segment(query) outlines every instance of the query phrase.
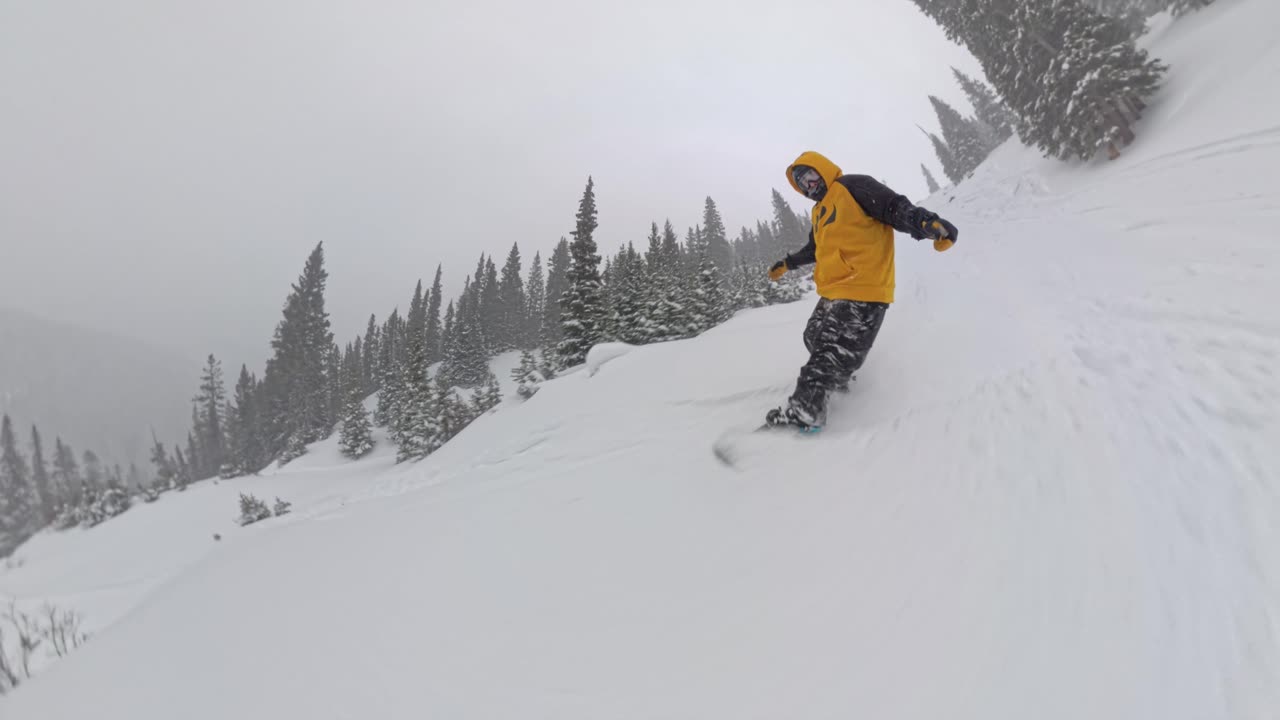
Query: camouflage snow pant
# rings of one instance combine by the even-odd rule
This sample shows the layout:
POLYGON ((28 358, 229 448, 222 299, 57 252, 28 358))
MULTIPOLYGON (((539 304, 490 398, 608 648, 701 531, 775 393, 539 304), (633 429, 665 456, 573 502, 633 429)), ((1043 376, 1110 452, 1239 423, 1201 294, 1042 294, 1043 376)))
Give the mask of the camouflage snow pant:
POLYGON ((801 370, 795 390, 788 403, 796 415, 808 424, 819 425, 825 424, 828 398, 832 391, 846 388, 854 373, 862 366, 879 330, 888 307, 886 303, 843 300, 830 300, 822 297, 815 308, 806 326, 803 338, 811 357, 801 370))

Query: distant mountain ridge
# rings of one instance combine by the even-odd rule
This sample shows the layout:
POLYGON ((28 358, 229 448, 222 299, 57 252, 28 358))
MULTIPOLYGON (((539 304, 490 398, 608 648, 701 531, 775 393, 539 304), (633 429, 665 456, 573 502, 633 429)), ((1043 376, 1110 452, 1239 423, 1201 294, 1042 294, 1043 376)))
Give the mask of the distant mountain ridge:
POLYGON ((171 444, 184 438, 190 419, 190 398, 196 391, 200 362, 129 337, 51 320, 22 311, 0 307, 0 413, 10 414, 26 448, 32 423, 36 424, 45 438, 46 454, 56 435, 72 445, 78 455, 87 449, 96 452, 107 464, 136 462, 141 468, 147 463, 152 427, 161 440, 171 444))

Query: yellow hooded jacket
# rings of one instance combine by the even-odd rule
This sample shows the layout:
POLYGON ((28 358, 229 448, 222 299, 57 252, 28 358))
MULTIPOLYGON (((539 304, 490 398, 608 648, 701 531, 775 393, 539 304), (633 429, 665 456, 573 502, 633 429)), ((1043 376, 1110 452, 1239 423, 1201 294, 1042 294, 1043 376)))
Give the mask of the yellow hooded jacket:
POLYGON ((792 171, 798 164, 813 167, 821 176, 828 187, 825 196, 815 204, 811 212, 812 230, 809 243, 804 249, 787 257, 788 266, 794 268, 811 262, 815 264, 813 276, 819 294, 824 298, 889 303, 893 302, 895 285, 894 244, 895 228, 921 238, 920 223, 914 222, 924 210, 912 206, 909 200, 867 176, 842 175, 840 168, 821 154, 810 151, 802 154, 786 169, 788 181, 797 192, 803 193, 792 178, 792 171))

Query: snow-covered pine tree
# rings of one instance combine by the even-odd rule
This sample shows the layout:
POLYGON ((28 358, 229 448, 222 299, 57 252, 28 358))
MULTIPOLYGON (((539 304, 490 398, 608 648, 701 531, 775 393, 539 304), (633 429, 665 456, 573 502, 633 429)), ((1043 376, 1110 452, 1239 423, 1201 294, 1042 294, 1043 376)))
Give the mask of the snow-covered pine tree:
POLYGON ((364 405, 365 394, 364 390, 363 371, 364 363, 353 346, 353 356, 349 356, 344 363, 345 377, 345 400, 342 412, 339 446, 341 453, 346 457, 356 459, 368 454, 374 448, 374 443, 369 415, 364 405))
POLYGON ((616 316, 615 335, 616 339, 622 342, 638 345, 651 342, 655 334, 653 325, 648 314, 648 292, 652 281, 649 277, 646 265, 632 243, 629 243, 619 255, 616 265, 618 276, 615 281, 616 289, 614 304, 616 316))
POLYGON ((439 430, 436 442, 441 445, 448 441, 464 428, 474 418, 473 409, 470 404, 459 398, 452 386, 442 380, 438 379, 435 383, 436 407, 436 424, 439 430))
POLYGON ((324 438, 332 428, 332 419, 328 411, 326 357, 332 348, 333 341, 324 295, 328 275, 324 268, 323 244, 319 243, 311 252, 298 279, 286 301, 281 322, 277 326, 272 342, 273 356, 268 360, 263 380, 267 401, 261 407, 268 455, 280 455, 288 448, 291 454, 304 449, 305 444, 324 438))
POLYGON ((202 476, 210 476, 221 473, 226 458, 225 447, 226 429, 224 419, 222 415, 226 399, 225 387, 220 363, 213 354, 209 354, 201 375, 199 392, 193 401, 196 405, 193 430, 200 448, 201 472, 202 476))
POLYGON ((433 283, 427 301, 424 337, 426 360, 428 366, 438 362, 442 359, 442 352, 443 330, 441 316, 441 310, 443 301, 442 278, 442 265, 438 265, 434 277, 433 283))
MULTIPOLYGON (((1059 45, 1056 53, 1046 59, 1039 77, 1041 91, 1036 104, 1024 114, 1037 120, 1035 129, 1027 138, 1047 154, 1063 158, 1089 159, 1104 148, 1112 159, 1134 139, 1133 124, 1140 116, 1146 100, 1156 90, 1167 67, 1137 47, 1132 36, 1120 21, 1106 17, 1080 4, 1056 3, 1044 8, 1019 8, 1017 15, 1025 25, 1039 29, 1041 34, 1053 34, 1059 45)), ((1048 55, 1037 43, 1036 50, 1041 55, 1048 55)))
POLYGON ((38 527, 43 527, 48 525, 55 519, 58 500, 52 484, 43 448, 42 438, 37 427, 33 424, 31 430, 31 473, 33 489, 38 511, 37 515, 38 527))
MULTIPOLYGON (((188 462, 192 481, 199 481, 211 476, 206 470, 198 443, 199 442, 193 431, 189 431, 186 446, 188 462)), ((103 482, 94 483, 99 486, 103 486, 103 482)), ((86 477, 90 476, 88 470, 86 469, 86 477)), ((86 459, 86 467, 87 469, 88 464, 86 459)), ((297 457, 295 455, 288 458, 297 457)))
POLYGON ((614 283, 613 272, 614 258, 604 258, 604 264, 601 274, 601 299, 604 310, 601 316, 599 335, 597 342, 608 342, 616 339, 617 322, 615 297, 617 289, 614 283))
POLYGON ((431 451, 435 434, 433 398, 428 371, 427 352, 425 341, 427 298, 423 296, 422 284, 420 280, 415 289, 406 323, 406 343, 407 359, 400 385, 399 417, 392 427, 392 436, 397 448, 397 462, 424 457, 431 451))
POLYGON ((390 427, 394 420, 394 410, 399 389, 398 385, 397 346, 400 342, 399 319, 398 310, 393 310, 383 325, 379 338, 378 373, 379 396, 374 415, 374 423, 382 427, 390 427))
POLYGON ((983 66, 984 73, 1018 120, 1016 129, 1023 141, 1038 147, 1047 155, 1087 159, 1103 148, 1114 158, 1133 137, 1132 123, 1140 116, 1146 99, 1154 92, 1167 68, 1136 46, 1131 29, 1117 18, 1105 16, 1074 0, 1023 3, 1016 0, 914 0, 923 11, 935 19, 951 39, 964 43, 983 66))
POLYGON ((702 228, 704 241, 706 242, 708 255, 722 275, 730 273, 734 266, 734 261, 732 249, 727 237, 727 233, 724 223, 716 205, 712 198, 708 196, 705 200, 702 228))
POLYGON ((645 257, 645 262, 648 287, 644 314, 648 321, 650 342, 664 341, 682 336, 684 330, 682 320, 684 312, 679 293, 682 279, 681 253, 678 240, 671 224, 668 219, 664 224, 661 239, 655 242, 656 223, 652 226, 648 250, 645 257))
POLYGON ((55 448, 51 478, 51 484, 57 498, 58 514, 61 515, 66 509, 75 507, 79 501, 78 493, 82 480, 74 451, 69 445, 63 443, 59 436, 55 441, 55 448))
POLYGON ((983 82, 975 79, 957 69, 952 67, 953 74, 974 108, 975 118, 993 133, 992 146, 997 145, 1012 137, 1017 119, 1013 112, 998 98, 992 89, 983 82))
POLYGON ((174 480, 174 489, 181 491, 185 490, 193 480, 192 468, 183 453, 181 447, 175 445, 174 452, 175 464, 177 471, 174 480))
POLYGON ((540 252, 535 254, 530 267, 528 279, 526 286, 525 309, 525 316, 522 330, 520 334, 520 349, 531 350, 540 347, 542 321, 545 314, 546 290, 546 285, 540 252))
POLYGON ((33 496, 28 465, 18 448, 10 417, 6 414, 0 422, 0 558, 8 555, 35 532, 38 520, 39 508, 37 499, 33 496))
POLYGON ((522 273, 522 261, 517 242, 513 243, 498 279, 498 306, 495 351, 505 352, 522 346, 527 313, 525 288, 522 273))
POLYGON ((719 270, 710 259, 705 245, 700 245, 697 258, 696 272, 692 277, 692 283, 689 289, 691 330, 693 334, 699 334, 723 322, 727 316, 724 292, 719 270))
POLYGON ((83 476, 84 480, 95 487, 103 487, 105 484, 105 475, 102 468, 102 464, 98 456, 92 450, 85 450, 82 455, 81 461, 83 470, 83 476))
POLYGON ((475 416, 482 415, 498 405, 501 401, 501 394, 497 378, 490 370, 482 384, 478 385, 472 393, 471 403, 475 410, 475 416))
POLYGON ((502 325, 499 281, 496 268, 491 257, 482 257, 482 266, 478 271, 473 288, 475 299, 476 327, 479 331, 480 347, 479 353, 487 359, 497 353, 504 343, 501 337, 502 325))
MULTIPOLYGON (((257 472, 267 463, 262 442, 257 401, 258 381, 248 371, 246 366, 242 364, 227 417, 227 464, 232 475, 252 474, 257 472)), ((157 458, 166 458, 163 446, 157 442, 152 451, 152 461, 156 466, 158 474, 163 470, 157 458)), ((166 478, 171 481, 173 472, 165 473, 166 478)))
POLYGON ((164 446, 153 433, 153 444, 150 455, 150 460, 155 468, 155 478, 153 485, 157 491, 161 492, 173 489, 176 480, 177 470, 175 462, 171 459, 164 446))
POLYGON ((759 239, 754 230, 744 226, 740 228, 739 234, 734 243, 734 254, 736 266, 746 265, 756 265, 766 262, 759 244, 759 239))
POLYGON ((453 385, 453 367, 458 361, 460 354, 457 330, 457 315, 455 308, 454 301, 450 300, 447 306, 442 327, 442 358, 441 363, 435 375, 436 379, 442 379, 453 385))
POLYGON ((109 476, 107 483, 91 512, 100 522, 122 514, 130 508, 132 503, 130 495, 123 481, 122 474, 117 467, 109 476))
POLYGON ((324 434, 326 438, 330 435, 342 409, 343 403, 343 378, 344 374, 343 361, 344 353, 337 343, 331 343, 329 351, 325 357, 325 370, 326 392, 325 391, 327 427, 324 434))
POLYGON ((362 360, 362 387, 366 397, 380 390, 380 377, 378 372, 380 353, 380 332, 375 316, 371 313, 364 337, 362 360))
POLYGON ((953 155, 956 165, 955 169, 961 178, 968 177, 990 153, 994 146, 991 142, 992 137, 989 132, 985 134, 976 124, 964 118, 949 104, 935 96, 928 97, 936 112, 946 145, 953 155))
POLYGON ((939 185, 927 167, 922 162, 921 168, 924 175, 928 191, 931 195, 939 191, 940 187, 939 185))
POLYGON ((572 234, 574 239, 570 247, 571 261, 568 276, 568 287, 561 299, 563 338, 556 350, 561 367, 568 367, 582 363, 591 347, 600 340, 604 309, 599 271, 600 260, 593 234, 597 226, 597 216, 593 179, 589 177, 576 217, 577 225, 572 234))
POLYGON ((537 391, 542 378, 539 372, 539 364, 532 350, 525 348, 521 353, 520 364, 512 370, 511 377, 517 384, 517 395, 523 399, 527 399, 533 396, 537 391))
POLYGON ((483 383, 488 367, 489 356, 485 339, 481 311, 481 289, 467 278, 454 320, 451 336, 440 373, 453 385, 472 387, 483 383))
POLYGON ((547 353, 549 360, 563 338, 562 317, 562 302, 564 294, 568 287, 569 271, 572 261, 568 240, 562 237, 553 252, 549 263, 546 282, 546 292, 544 300, 544 313, 540 330, 540 345, 551 352, 547 353))
POLYGON ((921 132, 929 138, 939 162, 943 169, 943 173, 952 184, 957 184, 965 178, 960 170, 961 166, 955 155, 945 142, 935 134, 920 128, 921 132))
POLYGON ((768 266, 783 258, 790 251, 782 246, 773 232, 771 222, 757 221, 755 232, 761 252, 760 262, 768 266))
POLYGON ((771 198, 775 226, 774 231, 778 242, 785 252, 793 252, 804 246, 807 241, 807 232, 801 220, 777 190, 773 188, 771 198))

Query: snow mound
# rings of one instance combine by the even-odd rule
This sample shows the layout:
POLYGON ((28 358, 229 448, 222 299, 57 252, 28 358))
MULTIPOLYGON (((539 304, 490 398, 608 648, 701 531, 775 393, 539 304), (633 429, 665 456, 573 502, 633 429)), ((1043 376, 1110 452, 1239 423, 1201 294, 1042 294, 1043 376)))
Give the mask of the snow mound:
POLYGON ((620 342, 609 342, 595 345, 588 352, 585 363, 588 377, 594 376, 605 364, 631 353, 636 346, 620 342))

